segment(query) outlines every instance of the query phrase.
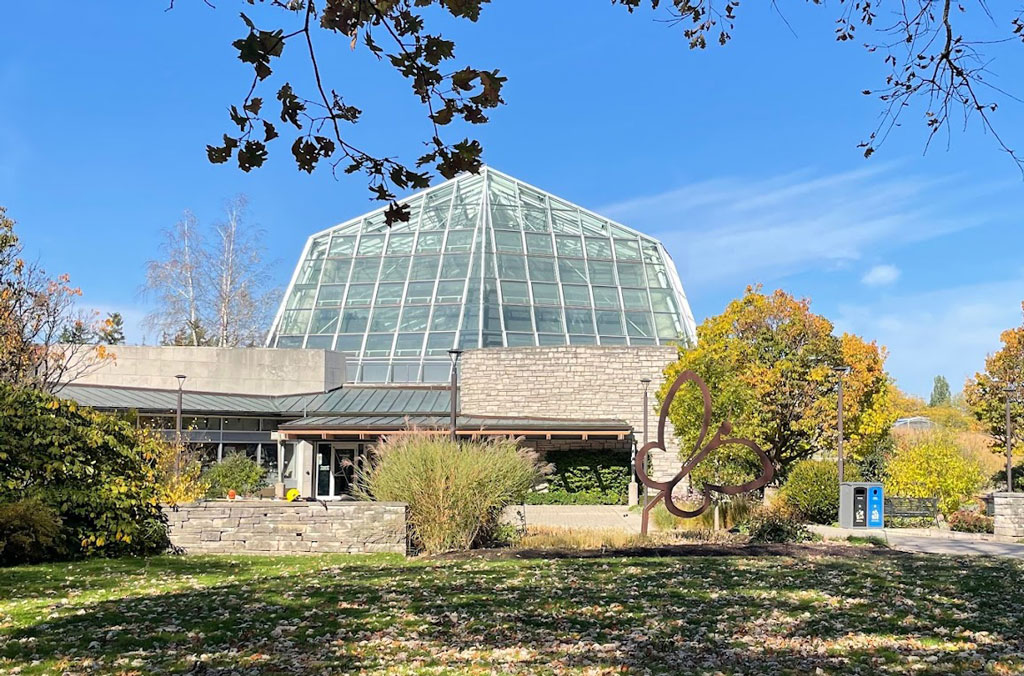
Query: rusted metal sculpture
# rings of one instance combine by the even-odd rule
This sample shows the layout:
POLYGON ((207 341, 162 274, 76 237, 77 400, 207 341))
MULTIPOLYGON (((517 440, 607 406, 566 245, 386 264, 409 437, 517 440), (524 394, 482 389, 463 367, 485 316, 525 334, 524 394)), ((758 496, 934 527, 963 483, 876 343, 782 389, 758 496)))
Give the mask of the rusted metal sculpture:
POLYGON ((704 443, 710 427, 712 414, 711 396, 706 385, 694 371, 684 371, 673 382, 662 404, 658 423, 657 438, 643 446, 636 454, 636 474, 644 486, 660 491, 647 505, 642 512, 641 534, 646 535, 648 531, 649 512, 662 500, 670 513, 681 518, 691 518, 701 515, 712 503, 711 494, 735 495, 759 489, 765 486, 772 480, 775 470, 768 455, 755 443, 748 439, 728 436, 732 431, 732 424, 727 421, 722 423, 709 442, 704 443), (655 481, 646 474, 646 459, 649 452, 655 449, 665 450, 665 429, 670 407, 679 389, 686 383, 696 384, 702 394, 704 411, 701 431, 693 453, 683 464, 680 470, 670 481, 664 482, 655 481), (705 484, 699 489, 704 501, 696 510, 684 510, 674 502, 673 493, 678 484, 692 471, 695 466, 713 450, 729 444, 745 446, 755 453, 761 462, 763 472, 756 479, 738 486, 705 484))

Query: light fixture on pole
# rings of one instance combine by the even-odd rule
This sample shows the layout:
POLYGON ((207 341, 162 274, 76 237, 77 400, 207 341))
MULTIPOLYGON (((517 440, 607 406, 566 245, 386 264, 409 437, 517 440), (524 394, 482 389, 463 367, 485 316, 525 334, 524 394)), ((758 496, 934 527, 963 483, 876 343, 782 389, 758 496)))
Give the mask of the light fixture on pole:
MULTIPOLYGON (((643 378, 639 381, 643 386, 643 417, 642 440, 644 447, 648 442, 648 426, 649 404, 649 386, 652 381, 650 378, 643 378)), ((644 507, 646 510, 648 497, 646 487, 643 488, 643 499, 644 507)), ((635 456, 632 464, 633 480, 636 481, 636 477, 635 456)), ((646 464, 646 455, 645 457, 645 466, 646 464)), ((646 474, 646 465, 644 468, 646 474)))
POLYGON ((180 445, 182 438, 182 412, 183 390, 183 385, 187 377, 186 375, 180 374, 175 376, 178 382, 176 417, 176 442, 180 445))
POLYGON ((1013 430, 1011 412, 1011 404, 1014 400, 1018 390, 1016 384, 1010 383, 1005 386, 1003 390, 1006 395, 1006 423, 1005 427, 1006 441, 1006 472, 1007 492, 1014 492, 1012 476, 1012 436, 1013 430))
POLYGON ((457 349, 449 349, 448 354, 452 363, 451 376, 451 412, 450 429, 451 439, 453 442, 457 441, 457 417, 458 395, 458 363, 463 350, 457 349))
POLYGON ((844 466, 843 443, 844 439, 843 422, 843 377, 851 372, 851 367, 843 365, 833 367, 833 371, 838 374, 837 407, 837 429, 838 433, 837 444, 837 460, 838 478, 840 485, 844 480, 844 466))

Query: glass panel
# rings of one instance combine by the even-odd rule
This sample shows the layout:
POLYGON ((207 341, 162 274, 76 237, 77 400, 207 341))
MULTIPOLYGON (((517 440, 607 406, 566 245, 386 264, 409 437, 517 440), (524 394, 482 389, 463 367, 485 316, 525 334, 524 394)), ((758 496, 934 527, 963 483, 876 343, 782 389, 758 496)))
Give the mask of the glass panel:
POLYGON ((330 349, 334 340, 333 331, 330 335, 312 335, 307 338, 305 348, 308 349, 330 349))
POLYGON ((506 335, 508 347, 520 347, 535 346, 536 344, 535 338, 532 332, 530 333, 509 333, 506 335))
POLYGON ((359 242, 358 251, 358 256, 375 256, 380 255, 383 251, 384 239, 384 235, 380 234, 370 235, 364 234, 359 242))
POLYGON ((303 336, 290 337, 286 336, 282 336, 277 339, 276 347, 281 348, 302 348, 303 340, 303 336))
POLYGON ((380 273, 380 279, 383 281, 403 281, 406 279, 410 261, 410 257, 384 257, 382 267, 380 273))
POLYGON ((535 307, 534 311, 538 333, 560 333, 564 332, 562 313, 561 308, 549 308, 535 307))
POLYGON ((342 314, 340 333, 360 333, 365 331, 368 322, 369 314, 369 310, 365 309, 345 309, 342 314))
POLYGON ((447 360, 443 362, 425 363, 423 369, 423 382, 430 383, 446 382, 450 379, 451 371, 451 365, 447 360))
POLYGON ((566 306, 575 306, 590 307, 592 304, 588 286, 567 285, 563 285, 562 288, 564 300, 566 306))
POLYGON ((416 246, 416 253, 427 253, 440 252, 442 243, 443 233, 420 233, 416 246))
POLYGON ((287 309, 302 308, 308 308, 312 307, 314 298, 316 294, 316 286, 309 286, 307 287, 295 287, 292 292, 287 305, 287 309))
POLYGON ((566 341, 565 336, 561 334, 539 334, 538 339, 539 346, 550 346, 565 345, 566 341))
POLYGON ((632 336, 647 337, 654 337, 654 331, 650 313, 628 312, 625 315, 627 331, 628 335, 632 336))
POLYGON ((396 331, 398 324, 399 308, 375 308, 372 317, 369 330, 372 332, 379 332, 396 331))
POLYGON ((340 334, 337 338, 335 346, 335 350, 344 352, 350 355, 355 355, 361 350, 363 337, 362 333, 356 334, 340 334))
POLYGON ((406 294, 406 303, 411 304, 429 303, 433 296, 434 288, 434 282, 413 282, 409 284, 406 294))
POLYGON ((600 258, 609 259, 612 257, 611 250, 611 244, 609 239, 601 237, 586 237, 585 239, 588 258, 600 258))
POLYGON ((328 310, 317 310, 312 313, 312 321, 309 332, 311 334, 334 334, 337 328, 340 314, 340 311, 336 309, 328 310))
POLYGON ((602 308, 619 308, 619 302, 618 291, 616 287, 606 287, 594 286, 593 291, 594 301, 595 307, 602 308))
POLYGON ((398 335, 394 354, 397 357, 405 357, 420 356, 422 352, 424 333, 403 333, 398 335))
POLYGON ((470 256, 467 254, 449 254, 444 257, 441 269, 441 278, 450 279, 465 279, 469 273, 470 256))
POLYGON ((517 229, 521 228, 515 207, 492 203, 491 208, 491 219, 493 227, 497 228, 512 229, 517 229))
POLYGON ((360 380, 363 382, 375 382, 379 383, 386 382, 390 365, 386 363, 364 363, 360 370, 360 380))
POLYGON ((556 282, 554 259, 549 257, 539 257, 529 256, 528 260, 530 275, 532 280, 556 282))
POLYGON ((503 308, 505 323, 505 328, 508 331, 523 332, 533 332, 533 327, 530 310, 529 306, 517 306, 507 305, 503 308))
POLYGON ((455 331, 459 326, 460 313, 461 305, 439 305, 434 307, 433 317, 431 323, 431 329, 435 331, 455 331))
POLYGON ((375 303, 378 305, 387 305, 400 304, 404 288, 404 284, 400 282, 394 282, 390 283, 383 283, 379 285, 375 303))
POLYGON ((648 292, 644 289, 627 289, 623 288, 622 293, 623 301, 626 309, 643 310, 648 309, 648 292))
POLYGON ((527 284, 524 282, 503 280, 501 283, 502 295, 502 299, 504 303, 517 303, 528 304, 530 301, 527 284))
POLYGON ((561 305, 558 290, 558 285, 552 283, 534 282, 532 286, 534 302, 538 304, 553 305, 561 305))
POLYGON ((403 312, 400 327, 402 331, 426 331, 430 308, 427 306, 415 306, 413 307, 406 307, 403 312))
POLYGON ((471 248, 474 234, 474 230, 461 230, 449 232, 445 247, 446 252, 468 252, 471 248))
POLYGON ((353 235, 336 235, 332 240, 330 247, 329 255, 333 257, 348 256, 352 255, 355 251, 356 237, 353 235))
POLYGON ((223 430, 228 431, 259 431, 259 418, 249 418, 227 417, 223 419, 223 430))
POLYGON ((555 238, 558 256, 583 257, 583 248, 581 239, 577 236, 561 235, 556 235, 555 238))
POLYGON ((581 213, 581 217, 582 225, 586 234, 603 234, 607 232, 608 228, 608 223, 604 220, 586 213, 581 213))
POLYGON ((348 281, 348 273, 351 266, 351 259, 327 259, 324 263, 321 283, 344 283, 348 281))
POLYGON ((645 262, 659 263, 663 262, 658 245, 654 242, 646 240, 642 240, 642 246, 643 258, 645 262))
POLYGON ((482 333, 481 347, 499 347, 503 346, 502 335, 501 333, 482 333))
POLYGON ((557 232, 572 233, 577 233, 581 230, 578 221, 578 214, 575 210, 569 211, 555 209, 553 203, 551 216, 553 229, 557 232))
POLYGON ((498 266, 499 276, 504 279, 526 280, 525 262, 524 257, 520 255, 504 254, 498 255, 498 266))
POLYGON ((610 335, 622 335, 623 331, 622 316, 620 312, 612 311, 597 311, 596 316, 598 333, 603 336, 610 335))
POLYGON ((615 285, 614 267, 612 263, 607 261, 598 261, 592 260, 587 263, 592 284, 598 284, 615 285))
POLYGON ((623 336, 609 336, 601 335, 600 340, 601 344, 606 345, 626 345, 626 338, 623 336))
POLYGON ((638 263, 628 263, 620 262, 616 265, 619 277, 619 283, 624 286, 639 287, 645 286, 645 279, 642 265, 638 263))
POLYGON ((431 256, 416 256, 412 262, 410 280, 424 280, 436 278, 440 260, 439 256, 431 256))
POLYGON ((305 285, 318 283, 323 260, 316 260, 310 261, 308 260, 303 263, 297 282, 299 284, 305 285))
POLYGON ((415 235, 412 233, 392 233, 388 244, 387 251, 388 254, 403 253, 411 253, 413 249, 413 244, 415 235))
POLYGON ((496 303, 485 306, 483 317, 482 327, 484 333, 491 332, 501 332, 501 321, 499 308, 496 303))
POLYGON ((349 286, 347 297, 345 302, 346 306, 358 306, 369 305, 373 292, 374 284, 353 284, 349 286))
POLYGON ((437 302, 456 302, 461 301, 463 292, 465 285, 465 281, 443 281, 438 283, 435 298, 437 302))
POLYGON ((522 235, 517 231, 511 231, 495 230, 494 233, 496 247, 498 252, 511 252, 520 253, 523 251, 522 244, 522 235))
POLYGON ((569 335, 569 345, 592 345, 596 344, 596 337, 593 335, 569 335))
POLYGON ((317 303, 317 307, 336 306, 340 306, 344 295, 345 286, 339 285, 326 285, 321 287, 317 303))
POLYGON ((640 260, 640 252, 638 242, 634 239, 617 239, 614 241, 616 257, 619 260, 640 260))
POLYGON ((281 324, 279 328, 279 333, 285 335, 301 335, 306 333, 306 330, 310 317, 311 310, 290 310, 283 313, 281 324))
POLYGON ((631 345, 657 345, 657 339, 653 338, 630 337, 629 341, 631 345))
POLYGON ((657 330, 657 334, 659 338, 673 340, 679 338, 681 331, 675 315, 655 313, 655 323, 657 330))
POLYGON ((366 357, 385 357, 390 355, 393 336, 391 333, 381 333, 377 334, 368 334, 363 354, 366 357))
POLYGON ((459 338, 458 347, 461 349, 475 349, 479 347, 479 338, 475 323, 472 331, 463 331, 459 338))
POLYGON ((447 357, 447 351, 453 348, 456 333, 452 332, 448 333, 433 333, 429 334, 427 342, 427 356, 443 356, 447 357))
MULTIPOLYGON (((479 192, 475 195, 468 195, 464 194, 455 202, 450 219, 449 226, 449 230, 462 229, 474 229, 478 220, 478 214, 480 201, 479 192)), ((452 233, 450 231, 449 239, 452 233)))
POLYGON ((351 280, 352 283, 363 282, 375 282, 378 278, 378 274, 381 263, 381 258, 362 258, 360 259, 354 259, 354 263, 351 280))
POLYGON ((308 256, 309 259, 318 259, 323 258, 328 248, 328 241, 329 235, 323 235, 312 242, 308 256))
POLYGON ((526 240, 527 250, 530 254, 553 255, 552 241, 550 236, 546 234, 530 233, 525 234, 526 240))
POLYGON ((548 221, 546 211, 542 210, 524 208, 522 212, 525 229, 529 231, 538 232, 548 232, 548 221))
POLYGON ((546 205, 546 200, 543 194, 523 184, 519 184, 519 198, 524 207, 545 209, 546 205))
POLYGON ((586 262, 582 259, 562 258, 558 258, 558 267, 560 278, 563 283, 586 283, 588 279, 586 266, 586 262))
POLYGON ((390 382, 401 383, 410 383, 418 381, 419 369, 420 365, 419 362, 399 362, 392 365, 392 374, 390 382))
POLYGON ((420 227, 421 230, 444 230, 449 210, 448 205, 438 207, 428 208, 423 211, 420 227))
POLYGON ((670 288, 668 276, 664 265, 656 264, 647 264, 648 286, 652 288, 670 288))
POLYGON ((678 308, 675 299, 674 294, 669 291, 655 289, 651 291, 651 298, 654 310, 657 312, 669 312, 678 313, 678 308))

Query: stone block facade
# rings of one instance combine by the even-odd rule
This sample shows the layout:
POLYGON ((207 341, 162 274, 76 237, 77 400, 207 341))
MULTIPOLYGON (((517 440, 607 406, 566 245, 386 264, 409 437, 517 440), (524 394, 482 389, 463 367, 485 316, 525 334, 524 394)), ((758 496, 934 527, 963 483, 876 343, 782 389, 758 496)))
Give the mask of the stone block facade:
POLYGON ((395 553, 408 554, 407 507, 404 503, 365 502, 333 502, 213 501, 180 506, 177 511, 167 508, 171 544, 190 553, 395 553))
POLYGON ((992 498, 994 522, 994 535, 1016 538, 1024 538, 1024 493, 1011 493, 1003 492, 992 494, 992 498))
MULTIPOLYGON (((624 420, 632 426, 638 445, 641 440, 643 427, 643 387, 639 380, 650 377, 649 439, 656 438, 659 411, 655 394, 664 381, 664 368, 677 358, 677 348, 669 346, 559 346, 555 347, 493 348, 470 350, 463 354, 461 363, 460 410, 476 415, 624 420)), ((674 475, 679 466, 679 447, 670 421, 666 427, 666 452, 651 454, 656 479, 667 479, 674 475)))

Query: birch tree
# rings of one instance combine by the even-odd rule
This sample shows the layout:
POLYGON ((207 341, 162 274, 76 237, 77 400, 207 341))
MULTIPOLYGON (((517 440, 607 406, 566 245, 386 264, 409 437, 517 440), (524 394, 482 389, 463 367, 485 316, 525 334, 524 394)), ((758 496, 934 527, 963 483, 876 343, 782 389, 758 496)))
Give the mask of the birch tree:
POLYGON ((181 220, 162 232, 161 258, 146 262, 146 281, 142 290, 145 297, 154 301, 154 309, 145 319, 146 325, 157 331, 164 343, 172 342, 188 345, 201 345, 207 343, 200 315, 200 306, 205 292, 200 264, 204 243, 197 219, 193 213, 186 209, 181 220))

